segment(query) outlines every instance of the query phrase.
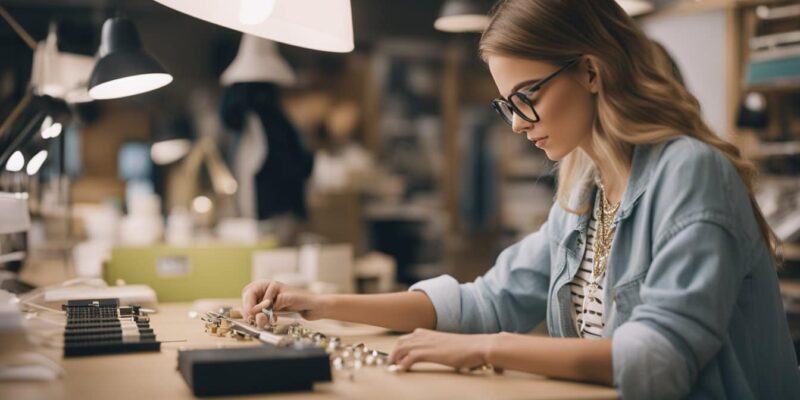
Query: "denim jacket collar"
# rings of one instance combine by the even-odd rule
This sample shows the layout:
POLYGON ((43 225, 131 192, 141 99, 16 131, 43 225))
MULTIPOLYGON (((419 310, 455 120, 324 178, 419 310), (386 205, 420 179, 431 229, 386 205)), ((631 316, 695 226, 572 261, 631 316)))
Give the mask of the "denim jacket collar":
MULTIPOLYGON (((618 212, 616 218, 616 223, 628 217, 632 211, 637 201, 645 192, 654 168, 661 151, 664 146, 662 142, 658 144, 640 144, 634 146, 631 169, 625 192, 618 212)), ((573 231, 584 232, 588 223, 592 210, 588 210, 575 218, 575 225, 573 231)), ((587 190, 591 191, 588 195, 589 204, 592 204, 596 191, 595 185, 588 183, 582 190, 587 190)), ((583 193, 579 193, 572 201, 574 208, 578 205, 574 202, 578 199, 584 198, 583 193)), ((571 232, 567 231, 567 237, 564 238, 564 242, 568 241, 571 232)))
POLYGON ((617 221, 627 218, 637 201, 642 195, 646 191, 652 174, 658 161, 660 154, 664 147, 664 142, 657 144, 643 144, 635 145, 633 155, 631 168, 629 178, 619 211, 617 215, 617 221))

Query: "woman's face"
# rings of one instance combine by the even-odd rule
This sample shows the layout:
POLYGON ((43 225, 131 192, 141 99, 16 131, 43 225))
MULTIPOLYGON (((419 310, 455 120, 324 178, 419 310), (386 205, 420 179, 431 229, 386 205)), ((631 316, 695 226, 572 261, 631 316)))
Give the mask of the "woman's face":
MULTIPOLYGON (((512 121, 512 131, 523 134, 538 147, 544 150, 548 158, 554 161, 560 160, 578 147, 589 146, 594 118, 594 95, 597 83, 590 73, 587 60, 583 59, 575 65, 562 72, 528 97, 540 118, 539 122, 531 123, 514 114, 512 121)), ((496 55, 490 55, 488 59, 489 69, 501 96, 507 99, 510 94, 530 88, 538 81, 557 70, 559 66, 540 61, 496 55)))

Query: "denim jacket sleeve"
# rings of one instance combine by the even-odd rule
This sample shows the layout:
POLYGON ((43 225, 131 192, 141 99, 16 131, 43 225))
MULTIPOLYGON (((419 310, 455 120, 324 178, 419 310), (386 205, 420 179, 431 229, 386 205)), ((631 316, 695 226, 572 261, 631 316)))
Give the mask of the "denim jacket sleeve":
POLYGON ((630 318, 613 332, 612 345, 614 382, 622 398, 639 399, 683 398, 689 394, 701 370, 717 354, 726 339, 727 331, 742 280, 747 273, 745 255, 752 254, 741 234, 735 230, 730 208, 724 198, 734 190, 746 196, 740 181, 732 182, 731 165, 721 165, 719 157, 707 154, 687 159, 672 158, 674 167, 656 180, 655 189, 666 197, 659 212, 663 214, 655 223, 660 224, 653 243, 651 263, 646 269, 638 292, 642 303, 633 308, 630 318))
POLYGON ((499 256, 494 267, 483 276, 470 283, 460 284, 451 276, 445 275, 416 283, 408 290, 418 290, 427 294, 434 306, 437 318, 436 330, 467 333, 490 333, 502 331, 519 332, 528 332, 544 319, 546 313, 550 272, 550 256, 548 232, 548 226, 546 222, 539 230, 504 250, 499 256))

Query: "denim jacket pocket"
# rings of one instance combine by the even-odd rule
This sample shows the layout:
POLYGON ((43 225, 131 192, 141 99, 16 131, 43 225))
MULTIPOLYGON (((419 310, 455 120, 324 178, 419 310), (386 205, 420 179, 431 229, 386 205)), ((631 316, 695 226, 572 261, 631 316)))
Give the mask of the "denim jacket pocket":
POLYGON ((644 280, 644 276, 642 276, 615 288, 612 293, 612 304, 614 315, 614 319, 613 324, 614 328, 624 323, 629 319, 634 308, 642 302, 640 294, 641 285, 644 280))

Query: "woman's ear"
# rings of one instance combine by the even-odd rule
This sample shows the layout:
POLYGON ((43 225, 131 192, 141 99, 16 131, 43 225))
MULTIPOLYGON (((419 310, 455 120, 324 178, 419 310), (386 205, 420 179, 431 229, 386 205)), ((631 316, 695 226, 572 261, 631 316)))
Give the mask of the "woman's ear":
POLYGON ((588 55, 590 56, 584 56, 580 63, 580 74, 581 78, 580 81, 585 87, 588 90, 593 94, 597 94, 600 89, 600 76, 598 72, 598 64, 597 60, 594 56, 588 55))

